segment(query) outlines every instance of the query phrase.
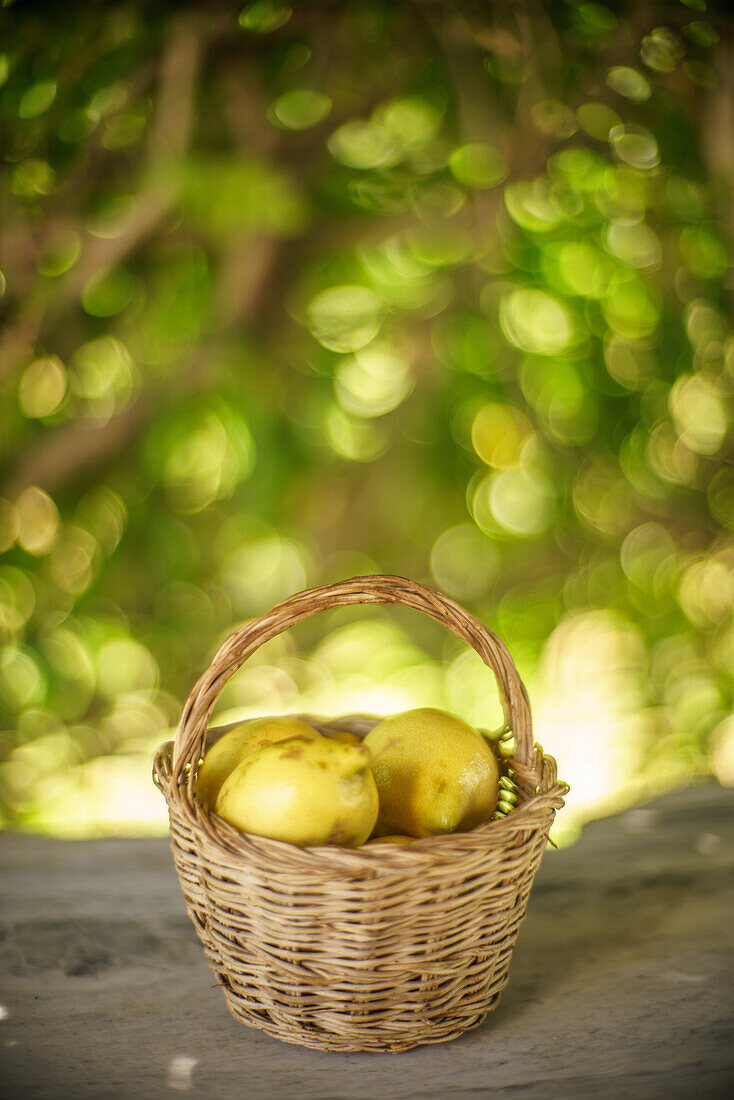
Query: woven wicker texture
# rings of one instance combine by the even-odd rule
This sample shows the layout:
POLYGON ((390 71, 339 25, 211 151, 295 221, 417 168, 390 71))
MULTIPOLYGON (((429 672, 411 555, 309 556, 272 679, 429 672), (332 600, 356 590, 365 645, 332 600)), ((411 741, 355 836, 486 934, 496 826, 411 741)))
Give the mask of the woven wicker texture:
MULTIPOLYGON (((528 698, 507 649, 496 636, 454 601, 428 587, 393 576, 367 576, 299 593, 234 633, 219 650, 186 702, 174 742, 163 744, 155 758, 154 779, 168 802, 174 860, 189 913, 233 1016, 282 1040, 333 1051, 398 1050, 450 1039, 479 1024, 496 1003, 507 978, 512 951, 554 815, 568 788, 557 780, 555 761, 533 743, 528 698), (405 848, 387 846, 302 848, 242 833, 201 807, 192 793, 197 765, 204 752, 212 709, 224 685, 259 646, 314 613, 343 605, 364 603, 400 604, 425 613, 472 646, 495 675, 515 747, 509 764, 517 790, 517 807, 510 813, 466 833, 422 839, 405 848)), ((358 715, 315 724, 365 734, 377 720, 358 715)))

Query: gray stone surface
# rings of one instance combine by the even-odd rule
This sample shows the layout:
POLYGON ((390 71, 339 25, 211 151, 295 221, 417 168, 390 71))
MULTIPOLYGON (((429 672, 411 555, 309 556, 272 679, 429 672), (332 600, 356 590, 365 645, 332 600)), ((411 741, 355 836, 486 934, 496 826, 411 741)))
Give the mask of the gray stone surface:
POLYGON ((582 1098, 728 1098, 734 1096, 734 1005, 732 975, 734 936, 734 792, 706 784, 590 825, 573 848, 546 852, 516 949, 509 983, 499 1007, 481 1027, 456 1041, 393 1055, 320 1053, 281 1043, 240 1025, 229 1015, 188 920, 166 840, 65 842, 6 834, 0 837, 0 1005, 0 1095, 6 1100, 66 1100, 70 1098, 160 1098, 183 1092, 202 1098, 337 1100, 506 1096, 534 1100, 582 1098))

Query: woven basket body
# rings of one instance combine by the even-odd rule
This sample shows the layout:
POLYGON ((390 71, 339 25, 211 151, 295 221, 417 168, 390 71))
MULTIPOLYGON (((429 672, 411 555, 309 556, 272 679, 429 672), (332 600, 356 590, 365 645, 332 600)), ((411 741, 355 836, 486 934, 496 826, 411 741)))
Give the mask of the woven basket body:
MULTIPOLYGON (((450 1039, 479 1024, 496 1003, 507 978, 512 951, 552 821, 568 788, 557 780, 555 762, 532 743, 528 700, 508 652, 495 636, 457 604, 433 590, 396 577, 362 577, 296 595, 229 637, 190 695, 174 742, 164 744, 155 758, 154 778, 168 802, 174 860, 189 913, 233 1016, 282 1040, 336 1051, 397 1050, 450 1039), (328 847, 306 849, 242 833, 201 807, 192 793, 196 769, 207 742, 207 726, 216 698, 227 680, 261 644, 314 612, 351 603, 397 603, 425 612, 473 646, 494 672, 516 746, 510 762, 518 803, 511 813, 468 832, 418 840, 406 848, 383 845, 351 849, 328 847)), ((358 716, 313 724, 365 734, 377 720, 358 716)))

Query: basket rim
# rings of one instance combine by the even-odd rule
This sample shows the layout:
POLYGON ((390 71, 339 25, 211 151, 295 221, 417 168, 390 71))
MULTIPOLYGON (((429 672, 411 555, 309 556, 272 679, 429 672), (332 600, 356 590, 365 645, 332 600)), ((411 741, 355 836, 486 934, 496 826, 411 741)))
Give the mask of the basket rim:
POLYGON ((332 845, 301 847, 271 838, 243 832, 200 804, 182 777, 175 785, 169 772, 175 743, 169 740, 161 744, 154 757, 153 780, 166 799, 170 811, 182 815, 198 843, 205 842, 210 858, 216 852, 229 860, 233 855, 245 862, 250 858, 261 859, 263 855, 274 858, 274 866, 282 860, 334 870, 365 869, 376 866, 407 867, 412 863, 422 864, 431 859, 438 863, 449 859, 453 862, 462 852, 473 852, 478 848, 504 848, 520 832, 543 832, 547 839, 556 811, 563 806, 570 785, 556 778, 556 763, 553 757, 544 755, 537 743, 535 748, 542 761, 545 785, 504 816, 481 824, 466 832, 457 832, 414 839, 409 846, 366 844, 354 848, 332 845), (550 814, 547 828, 543 830, 535 819, 540 814, 550 814))

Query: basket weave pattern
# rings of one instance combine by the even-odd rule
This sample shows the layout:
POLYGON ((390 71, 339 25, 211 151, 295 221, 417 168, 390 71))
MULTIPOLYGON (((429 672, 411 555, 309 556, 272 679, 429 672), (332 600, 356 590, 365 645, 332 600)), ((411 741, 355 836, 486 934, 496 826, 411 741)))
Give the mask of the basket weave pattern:
MULTIPOLYGON (((335 1051, 398 1050, 450 1039, 479 1024, 496 1004, 507 979, 511 955, 552 821, 568 788, 557 780, 555 761, 533 743, 527 695, 510 656, 498 638, 458 604, 434 590, 397 577, 372 575, 297 594, 234 633, 222 646, 187 700, 175 740, 162 746, 155 758, 154 779, 168 802, 174 860, 189 913, 233 1016, 282 1040, 335 1051), (427 613, 473 647, 495 674, 515 748, 510 763, 519 801, 511 813, 465 833, 422 839, 405 848, 387 846, 302 848, 242 833, 202 808, 193 794, 196 767, 204 752, 210 715, 222 687, 260 645, 319 610, 360 603, 396 603, 427 613)), ((314 724, 365 734, 377 720, 357 716, 314 724)))

